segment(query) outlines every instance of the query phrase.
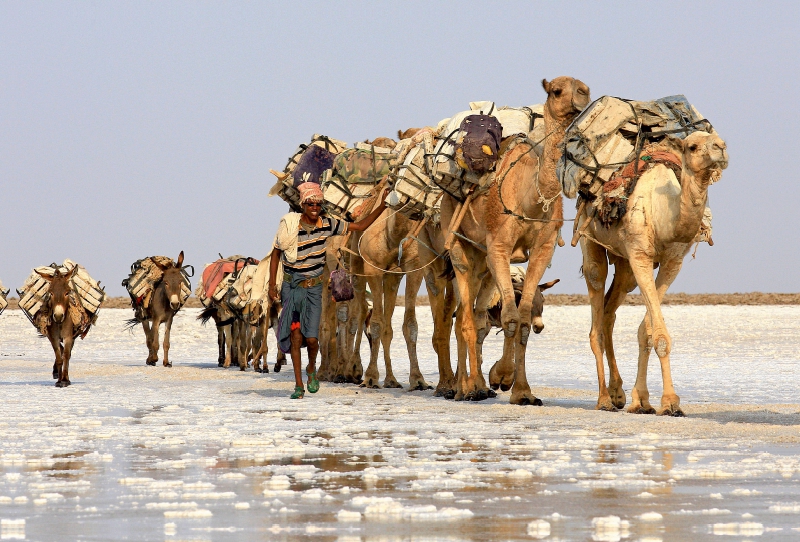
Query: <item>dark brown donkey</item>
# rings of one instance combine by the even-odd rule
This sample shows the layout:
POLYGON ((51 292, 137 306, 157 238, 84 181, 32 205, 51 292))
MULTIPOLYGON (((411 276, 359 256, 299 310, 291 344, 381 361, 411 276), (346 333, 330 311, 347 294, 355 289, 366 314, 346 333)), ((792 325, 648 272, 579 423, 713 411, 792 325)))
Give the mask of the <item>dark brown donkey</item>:
POLYGON ((163 366, 171 367, 168 356, 171 326, 175 314, 182 308, 181 287, 185 279, 182 270, 184 254, 181 250, 176 263, 171 267, 158 266, 164 271, 161 279, 155 283, 152 298, 149 306, 145 310, 145 319, 134 318, 128 322, 130 328, 141 322, 145 334, 149 354, 146 361, 147 365, 155 366, 158 360, 159 340, 159 328, 161 324, 165 323, 165 329, 163 345, 163 366))
POLYGON ((53 276, 38 273, 50 283, 49 290, 44 299, 44 306, 41 310, 47 310, 48 319, 46 334, 52 345, 55 355, 55 362, 53 368, 53 378, 57 379, 55 387, 65 387, 70 385, 69 374, 69 362, 76 332, 69 313, 70 301, 69 296, 72 291, 70 281, 78 270, 77 264, 68 272, 62 275, 57 266, 53 276))

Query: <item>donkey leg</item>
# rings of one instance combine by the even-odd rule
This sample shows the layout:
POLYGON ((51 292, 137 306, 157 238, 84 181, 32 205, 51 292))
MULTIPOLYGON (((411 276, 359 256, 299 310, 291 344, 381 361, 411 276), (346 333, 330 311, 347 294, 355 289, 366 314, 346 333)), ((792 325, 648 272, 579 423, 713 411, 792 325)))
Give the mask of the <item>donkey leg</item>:
POLYGON ((151 325, 150 348, 150 355, 147 362, 148 365, 155 366, 158 360, 158 351, 160 346, 159 344, 161 319, 158 317, 154 317, 151 325))
POLYGON ((171 313, 168 317, 165 323, 165 332, 163 346, 164 355, 163 360, 163 367, 172 367, 172 363, 168 359, 168 353, 170 346, 170 336, 172 321, 173 323, 174 313, 171 313))
POLYGON ((62 358, 62 367, 60 383, 61 383, 61 387, 68 387, 71 383, 69 376, 69 363, 71 356, 71 352, 74 342, 72 335, 72 331, 71 328, 63 339, 62 358))
POLYGON ((217 336, 218 350, 218 366, 221 367, 225 364, 225 351, 226 351, 224 326, 217 326, 217 330, 218 334, 217 336))
POLYGON ((55 335, 55 331, 52 327, 48 329, 48 338, 54 351, 55 356, 55 360, 53 368, 53 378, 57 380, 56 386, 61 387, 59 384, 61 380, 62 368, 62 357, 60 337, 55 335))

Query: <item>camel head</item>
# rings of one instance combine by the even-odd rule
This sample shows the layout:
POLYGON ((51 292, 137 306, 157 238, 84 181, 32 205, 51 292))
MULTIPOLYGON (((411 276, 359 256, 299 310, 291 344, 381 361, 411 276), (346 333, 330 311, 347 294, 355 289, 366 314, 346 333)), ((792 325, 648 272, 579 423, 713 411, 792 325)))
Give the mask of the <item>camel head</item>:
POLYGON ((386 137, 379 137, 371 141, 365 139, 364 143, 373 145, 373 146, 386 148, 393 149, 396 147, 397 143, 393 139, 386 137))
POLYGON ((702 131, 697 131, 682 139, 670 136, 665 142, 669 146, 673 147, 682 158, 684 167, 696 175, 704 178, 706 183, 715 182, 721 173, 728 165, 728 156, 726 143, 717 135, 702 131), (704 173, 707 175, 699 175, 704 173))
POLYGON ((550 116, 563 126, 567 124, 590 103, 590 88, 581 81, 567 76, 561 76, 549 81, 542 79, 542 85, 548 96, 545 105, 545 109, 550 116))
POLYGON ((410 128, 404 131, 398 129, 398 139, 401 140, 413 137, 424 128, 410 128))

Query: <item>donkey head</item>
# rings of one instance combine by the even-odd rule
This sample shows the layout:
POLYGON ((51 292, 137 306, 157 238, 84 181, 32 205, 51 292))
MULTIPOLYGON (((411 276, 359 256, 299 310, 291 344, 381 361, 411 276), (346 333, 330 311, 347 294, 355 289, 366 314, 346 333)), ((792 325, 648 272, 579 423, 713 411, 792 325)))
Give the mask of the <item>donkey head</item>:
POLYGON ((549 289, 560 281, 560 279, 555 279, 549 282, 538 285, 535 292, 532 307, 532 329, 537 335, 544 329, 544 325, 542 317, 544 305, 544 300, 543 291, 549 289))
POLYGON ((177 311, 181 305, 181 288, 184 280, 181 271, 184 259, 184 254, 181 250, 177 261, 173 266, 165 269, 161 280, 164 285, 166 296, 173 311, 177 311))
POLYGON ((52 318, 55 323, 60 323, 64 321, 69 307, 69 301, 68 296, 71 290, 70 281, 78 271, 77 265, 65 274, 61 274, 59 269, 56 265, 54 274, 51 276, 39 273, 38 274, 50 283, 49 291, 45 299, 45 304, 49 308, 52 318))

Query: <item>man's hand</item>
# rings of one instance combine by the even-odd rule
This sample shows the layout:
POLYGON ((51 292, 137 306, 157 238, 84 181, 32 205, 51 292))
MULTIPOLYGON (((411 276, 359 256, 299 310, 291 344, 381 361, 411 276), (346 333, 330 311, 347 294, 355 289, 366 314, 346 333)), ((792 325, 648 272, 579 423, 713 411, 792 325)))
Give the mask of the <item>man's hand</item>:
POLYGON ((385 203, 385 201, 390 193, 391 193, 393 189, 391 187, 387 187, 383 192, 381 196, 381 203, 385 203))
POLYGON ((276 286, 273 282, 269 284, 268 293, 269 297, 271 301, 275 302, 279 301, 279 294, 276 286))

